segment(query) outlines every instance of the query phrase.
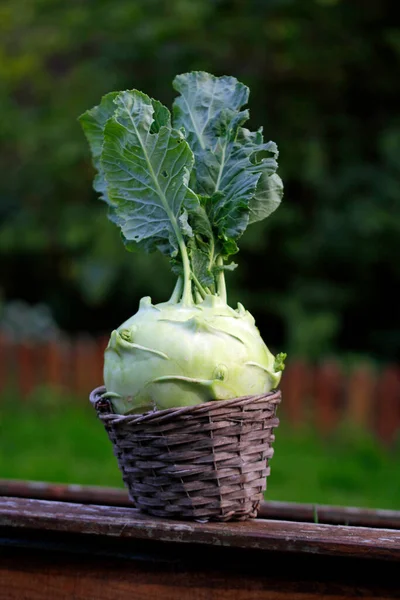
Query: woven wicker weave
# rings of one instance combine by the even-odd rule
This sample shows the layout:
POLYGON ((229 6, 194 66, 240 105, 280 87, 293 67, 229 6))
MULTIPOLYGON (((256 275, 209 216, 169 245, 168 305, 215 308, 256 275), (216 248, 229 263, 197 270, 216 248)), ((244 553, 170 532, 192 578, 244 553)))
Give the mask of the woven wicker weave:
POLYGON ((193 520, 244 520, 255 517, 266 486, 266 478, 269 474, 268 460, 274 454, 271 445, 274 440, 273 430, 280 423, 276 417, 276 409, 282 395, 277 391, 265 395, 251 396, 221 401, 214 401, 194 406, 164 410, 143 415, 113 415, 109 402, 102 398, 106 388, 100 387, 92 392, 90 399, 104 425, 113 446, 123 478, 135 506, 145 512, 157 516, 193 520))

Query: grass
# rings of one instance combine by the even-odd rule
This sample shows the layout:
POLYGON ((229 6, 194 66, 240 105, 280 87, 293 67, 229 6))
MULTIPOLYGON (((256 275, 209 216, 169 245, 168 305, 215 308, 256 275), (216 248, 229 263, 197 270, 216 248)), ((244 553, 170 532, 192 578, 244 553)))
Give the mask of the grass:
MULTIPOLYGON (((400 448, 386 449, 366 433, 345 426, 328 438, 323 438, 310 428, 294 430, 285 425, 282 417, 283 424, 276 430, 275 455, 271 462, 271 475, 268 480, 267 499, 318 504, 333 504, 377 508, 400 509, 400 448)), ((0 478, 5 478, 113 486, 122 486, 121 479, 111 447, 102 426, 86 402, 63 397, 48 393, 36 394, 25 403, 20 399, 6 394, 0 401, 0 478)))

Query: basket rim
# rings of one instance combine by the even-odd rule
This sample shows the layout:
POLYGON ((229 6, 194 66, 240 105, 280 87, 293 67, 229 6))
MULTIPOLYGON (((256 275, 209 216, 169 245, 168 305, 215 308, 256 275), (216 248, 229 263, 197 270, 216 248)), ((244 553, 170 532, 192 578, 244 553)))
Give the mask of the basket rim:
POLYGON ((213 400, 195 405, 182 407, 175 407, 167 409, 149 411, 149 412, 141 414, 119 414, 110 412, 100 411, 98 405, 106 391, 105 385, 94 388, 90 394, 90 402, 95 409, 100 419, 104 421, 111 420, 116 423, 142 423, 154 421, 164 421, 185 415, 192 416, 198 416, 204 413, 210 412, 210 409, 217 410, 222 408, 226 409, 264 401, 268 401, 272 404, 279 404, 281 401, 281 392, 278 388, 263 394, 243 396, 225 400, 213 400))

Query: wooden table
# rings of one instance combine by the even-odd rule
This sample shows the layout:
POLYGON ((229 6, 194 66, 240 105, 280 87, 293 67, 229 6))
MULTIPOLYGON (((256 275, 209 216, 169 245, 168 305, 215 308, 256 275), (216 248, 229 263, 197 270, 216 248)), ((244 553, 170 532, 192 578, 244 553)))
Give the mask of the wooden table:
POLYGON ((125 490, 4 481, 0 481, 0 599, 25 600, 125 600, 220 600, 303 600, 314 599, 337 600, 355 598, 380 600, 400 597, 400 512, 366 510, 280 503, 264 503, 258 519, 241 523, 195 523, 158 519, 143 515, 131 507, 125 490))

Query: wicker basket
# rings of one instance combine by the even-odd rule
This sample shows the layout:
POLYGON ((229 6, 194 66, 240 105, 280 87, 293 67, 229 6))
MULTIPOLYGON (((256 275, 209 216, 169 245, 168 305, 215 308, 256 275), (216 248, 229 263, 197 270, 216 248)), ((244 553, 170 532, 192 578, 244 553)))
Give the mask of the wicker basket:
POLYGON ((274 439, 273 430, 280 423, 276 417, 276 409, 281 399, 281 393, 277 391, 262 395, 245 397, 153 412, 142 415, 123 415, 113 414, 110 403, 101 396, 106 392, 103 386, 91 392, 90 399, 104 425, 113 446, 123 478, 135 506, 145 512, 155 516, 189 520, 214 521, 243 520, 255 517, 266 486, 266 478, 269 474, 268 460, 273 454, 272 443, 274 439))

